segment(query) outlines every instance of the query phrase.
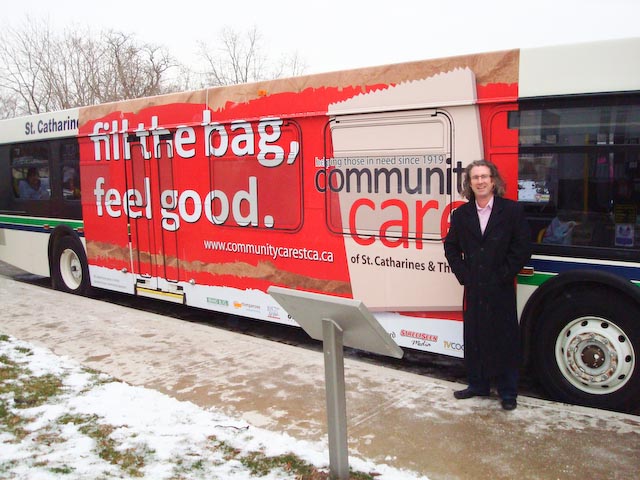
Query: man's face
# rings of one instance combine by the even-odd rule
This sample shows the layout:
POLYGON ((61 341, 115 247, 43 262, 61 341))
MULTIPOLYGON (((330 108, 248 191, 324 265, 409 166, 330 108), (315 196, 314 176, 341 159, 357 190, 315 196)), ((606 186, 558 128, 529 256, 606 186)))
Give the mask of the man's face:
POLYGON ((477 200, 488 199, 493 195, 494 187, 494 182, 489 167, 485 166, 474 166, 470 172, 470 184, 473 192, 477 200))

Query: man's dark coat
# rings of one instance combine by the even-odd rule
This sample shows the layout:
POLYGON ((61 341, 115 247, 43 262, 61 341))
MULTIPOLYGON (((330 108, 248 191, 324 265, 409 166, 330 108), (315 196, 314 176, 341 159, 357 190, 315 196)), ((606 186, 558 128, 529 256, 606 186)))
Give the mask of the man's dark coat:
POLYGON ((505 369, 517 369, 520 361, 520 346, 515 293, 515 277, 531 256, 530 231, 522 208, 517 202, 496 196, 485 232, 481 232, 475 199, 456 209, 452 215, 450 229, 444 243, 445 255, 453 272, 464 287, 464 336, 465 362, 470 375, 479 378, 488 378, 505 373, 505 369))

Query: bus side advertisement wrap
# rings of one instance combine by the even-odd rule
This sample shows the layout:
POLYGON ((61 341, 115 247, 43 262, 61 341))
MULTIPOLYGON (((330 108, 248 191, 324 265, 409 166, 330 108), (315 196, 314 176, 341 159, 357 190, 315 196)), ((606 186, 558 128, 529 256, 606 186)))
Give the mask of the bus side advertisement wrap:
MULTIPOLYGON (((466 163, 483 156, 474 74, 468 68, 451 70, 425 79, 353 95, 343 92, 323 107, 326 114, 296 118, 270 116, 265 113, 284 110, 283 98, 277 106, 265 104, 269 98, 257 100, 244 118, 210 110, 201 104, 173 104, 132 113, 116 111, 84 124, 81 131, 82 184, 91 186, 82 201, 92 284, 131 293, 137 277, 148 278, 154 288, 166 281, 188 285, 230 286, 239 291, 264 291, 273 284, 359 298, 373 310, 438 311, 459 309, 462 293, 444 258, 441 242, 447 230, 450 211, 460 202, 461 173, 466 163), (323 132, 328 123, 329 139, 323 132)), ((239 295, 223 295, 228 303, 239 295)))

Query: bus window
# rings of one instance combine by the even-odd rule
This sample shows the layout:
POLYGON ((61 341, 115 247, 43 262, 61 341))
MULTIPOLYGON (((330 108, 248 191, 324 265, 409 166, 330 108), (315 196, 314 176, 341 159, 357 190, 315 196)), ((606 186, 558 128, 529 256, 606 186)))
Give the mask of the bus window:
POLYGON ((23 144, 12 146, 10 155, 12 182, 15 198, 22 200, 48 200, 51 196, 48 150, 45 144, 23 144))
POLYGON ((611 105, 597 104, 573 107, 565 106, 523 110, 520 115, 520 145, 518 199, 524 203, 532 228, 535 242, 540 244, 625 250, 640 249, 640 107, 638 103, 611 105))
POLYGON ((62 143, 60 152, 61 164, 61 176, 63 184, 63 198, 70 201, 79 200, 81 196, 79 168, 79 154, 77 141, 62 143))
POLYGON ((301 228, 303 220, 302 186, 301 129, 294 120, 264 119, 259 122, 239 121, 229 125, 220 124, 208 134, 211 153, 209 157, 209 189, 211 193, 206 208, 210 208, 208 215, 215 224, 236 227, 248 227, 272 230, 295 231, 301 228), (265 213, 258 216, 258 210, 265 213))
POLYGON ((378 236, 392 242, 407 238, 437 240, 441 238, 441 209, 451 201, 452 195, 449 170, 452 159, 452 128, 450 115, 432 110, 417 110, 411 114, 388 112, 363 114, 356 116, 338 116, 331 121, 330 129, 333 158, 325 161, 324 179, 328 225, 331 231, 371 238, 378 236), (418 204, 417 199, 427 202, 418 204))

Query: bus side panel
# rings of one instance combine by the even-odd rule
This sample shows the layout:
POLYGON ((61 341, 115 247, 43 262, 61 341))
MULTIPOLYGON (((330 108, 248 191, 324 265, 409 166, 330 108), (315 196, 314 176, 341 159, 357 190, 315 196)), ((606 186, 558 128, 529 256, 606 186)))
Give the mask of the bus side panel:
MULTIPOLYGON (((483 157, 483 133, 472 57, 468 67, 441 71, 403 83, 316 88, 261 96, 242 103, 230 103, 213 111, 206 104, 177 102, 157 105, 138 104, 135 111, 87 109, 81 129, 83 208, 92 285, 132 292, 145 281, 144 286, 183 295, 189 305, 293 324, 265 291, 271 284, 361 299, 374 310, 421 311, 459 310, 463 293, 443 256, 442 239, 447 232, 450 212, 459 204, 460 173, 468 162, 483 157), (161 142, 170 143, 168 170, 162 170, 161 142), (128 166, 139 161, 142 167, 128 166)), ((407 320, 406 338, 414 340, 430 333, 415 331, 414 320, 407 320)), ((494 83, 493 92, 505 89, 494 83)))

